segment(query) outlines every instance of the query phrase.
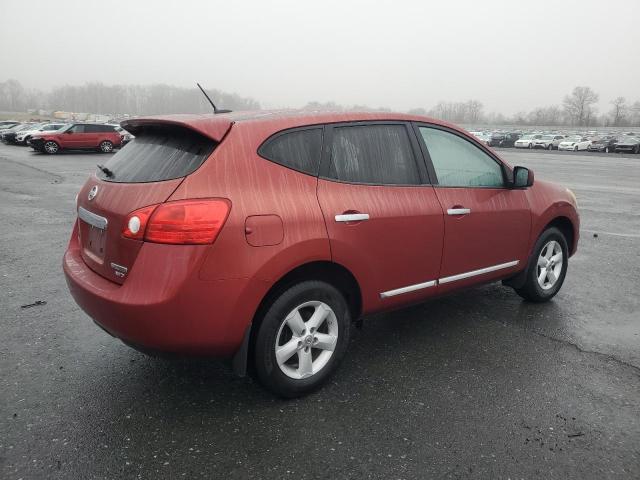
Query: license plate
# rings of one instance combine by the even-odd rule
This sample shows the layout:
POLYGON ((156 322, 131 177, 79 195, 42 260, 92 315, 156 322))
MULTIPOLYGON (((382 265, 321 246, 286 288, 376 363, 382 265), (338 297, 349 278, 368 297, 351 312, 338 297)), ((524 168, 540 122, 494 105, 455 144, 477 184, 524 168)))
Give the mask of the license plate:
POLYGON ((105 231, 96 227, 89 225, 88 237, 85 246, 88 251, 95 256, 101 259, 104 257, 105 239, 106 238, 105 231))

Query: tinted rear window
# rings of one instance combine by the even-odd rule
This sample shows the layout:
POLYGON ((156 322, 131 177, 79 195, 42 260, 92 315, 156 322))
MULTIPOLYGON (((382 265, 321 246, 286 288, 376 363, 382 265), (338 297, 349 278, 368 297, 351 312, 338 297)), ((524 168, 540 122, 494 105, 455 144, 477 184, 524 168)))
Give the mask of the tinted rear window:
POLYGON ((375 125, 335 127, 333 131, 333 142, 331 148, 331 162, 329 172, 329 178, 352 183, 387 184, 421 184, 420 177, 405 125, 375 125))
POLYGON ((138 183, 164 181, 187 176, 198 168, 211 154, 217 144, 212 140, 202 136, 188 129, 171 127, 146 127, 136 133, 136 138, 120 150, 103 165, 113 173, 113 177, 108 177, 101 170, 97 170, 98 177, 106 181, 125 183, 138 183))
POLYGON ((322 128, 314 128, 312 129, 297 130, 285 132, 269 139, 259 150, 259 154, 265 158, 281 165, 306 173, 313 175, 317 175, 322 146, 322 128))

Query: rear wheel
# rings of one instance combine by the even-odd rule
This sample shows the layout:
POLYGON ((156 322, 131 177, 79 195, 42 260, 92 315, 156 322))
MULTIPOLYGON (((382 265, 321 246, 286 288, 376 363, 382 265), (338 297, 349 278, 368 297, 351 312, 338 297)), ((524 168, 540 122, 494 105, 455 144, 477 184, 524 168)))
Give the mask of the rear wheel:
POLYGON ((113 151, 113 143, 110 141, 104 141, 100 143, 99 148, 102 153, 109 153, 113 151))
POLYGON ((319 281, 305 281, 291 287, 276 298, 266 312, 258 331, 255 344, 255 365, 260 382, 271 391, 283 397, 291 398, 304 395, 316 389, 326 381, 336 368, 345 353, 349 338, 350 318, 349 309, 343 295, 332 285, 319 281))
POLYGON ((59 150, 59 145, 54 141, 48 141, 44 144, 43 148, 46 153, 51 154, 56 154, 59 150))
POLYGON ((548 301, 556 295, 564 282, 568 265, 568 248, 566 239, 559 229, 552 227, 544 231, 537 241, 527 270, 525 283, 522 288, 515 289, 520 296, 527 300, 538 303, 548 301))

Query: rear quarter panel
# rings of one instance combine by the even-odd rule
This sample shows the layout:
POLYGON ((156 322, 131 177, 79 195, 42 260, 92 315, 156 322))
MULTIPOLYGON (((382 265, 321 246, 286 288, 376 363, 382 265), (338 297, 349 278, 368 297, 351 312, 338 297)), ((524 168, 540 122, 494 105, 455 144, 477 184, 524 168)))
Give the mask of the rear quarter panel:
POLYGON ((232 206, 228 219, 216 241, 209 249, 199 271, 199 279, 208 282, 233 279, 249 279, 243 293, 244 298, 237 302, 238 310, 229 322, 227 330, 231 341, 242 337, 260 302, 273 283, 297 266, 308 262, 331 259, 329 243, 322 213, 316 196, 317 178, 283 167, 258 156, 257 149, 270 134, 277 130, 273 124, 250 124, 236 123, 204 165, 185 179, 169 200, 218 197, 230 199, 232 206), (283 232, 279 243, 273 245, 253 246, 247 241, 245 225, 249 216, 276 216, 281 219, 283 232))

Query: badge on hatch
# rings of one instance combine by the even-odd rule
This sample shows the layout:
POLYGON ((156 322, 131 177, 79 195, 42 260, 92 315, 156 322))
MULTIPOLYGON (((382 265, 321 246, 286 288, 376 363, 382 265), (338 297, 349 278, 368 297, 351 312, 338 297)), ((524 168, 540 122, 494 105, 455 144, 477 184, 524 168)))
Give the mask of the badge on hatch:
POLYGON ((96 185, 94 185, 91 189, 88 194, 88 200, 90 201, 94 199, 98 192, 98 186, 96 185))

